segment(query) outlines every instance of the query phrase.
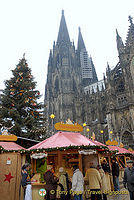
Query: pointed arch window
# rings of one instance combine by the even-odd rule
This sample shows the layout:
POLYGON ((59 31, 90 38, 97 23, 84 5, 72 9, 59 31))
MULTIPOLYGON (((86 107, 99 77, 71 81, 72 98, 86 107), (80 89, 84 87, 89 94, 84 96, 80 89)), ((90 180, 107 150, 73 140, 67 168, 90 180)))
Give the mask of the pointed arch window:
POLYGON ((58 92, 59 90, 59 81, 58 77, 56 77, 54 87, 55 92, 58 92))

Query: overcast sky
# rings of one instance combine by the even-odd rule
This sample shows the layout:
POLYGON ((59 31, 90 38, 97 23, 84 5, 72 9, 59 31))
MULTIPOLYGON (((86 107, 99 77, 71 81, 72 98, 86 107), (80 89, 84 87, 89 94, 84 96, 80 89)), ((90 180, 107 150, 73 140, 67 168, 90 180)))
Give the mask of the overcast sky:
POLYGON ((4 89, 4 80, 9 79, 12 75, 11 70, 13 70, 25 51, 26 55, 26 58, 37 83, 37 89, 39 89, 44 99, 44 93, 47 71, 47 65, 49 53, 53 46, 53 41, 57 40, 58 33, 61 16, 61 10, 64 9, 65 17, 71 41, 73 41, 77 47, 78 31, 78 27, 80 26, 84 41, 89 54, 92 56, 96 69, 99 80, 103 78, 103 74, 106 70, 107 60, 112 68, 114 66, 118 63, 118 55, 116 45, 116 34, 115 29, 117 28, 119 33, 125 43, 128 28, 129 26, 128 17, 130 14, 134 18, 134 0, 62 0, 0 0, 0 89, 4 89))

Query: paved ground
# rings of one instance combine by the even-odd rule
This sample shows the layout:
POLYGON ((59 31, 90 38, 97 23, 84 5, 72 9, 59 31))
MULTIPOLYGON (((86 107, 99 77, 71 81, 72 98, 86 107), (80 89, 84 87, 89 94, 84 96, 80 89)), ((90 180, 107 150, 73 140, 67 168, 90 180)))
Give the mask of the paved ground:
POLYGON ((117 195, 108 195, 108 200, 131 200, 129 198, 129 194, 128 190, 127 190, 124 188, 123 187, 120 191, 121 194, 117 195), (127 193, 127 194, 126 195, 126 193, 127 193))
MULTIPOLYGON (((107 200, 130 200, 129 195, 129 194, 128 190, 125 189, 121 180, 120 185, 120 192, 119 190, 120 194, 112 194, 111 192, 111 194, 107 196, 107 200)), ((90 200, 89 196, 88 198, 87 196, 86 200, 90 200)))

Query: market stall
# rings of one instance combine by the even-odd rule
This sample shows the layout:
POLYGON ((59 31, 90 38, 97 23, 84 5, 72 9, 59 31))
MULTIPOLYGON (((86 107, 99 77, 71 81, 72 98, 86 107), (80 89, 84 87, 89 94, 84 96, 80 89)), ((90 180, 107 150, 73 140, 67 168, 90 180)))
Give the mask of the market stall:
MULTIPOLYGON (((105 146, 93 144, 95 143, 91 140, 90 140, 81 134, 77 132, 67 132, 59 131, 54 135, 47 139, 35 145, 28 149, 30 150, 32 156, 36 151, 36 153, 40 153, 47 152, 47 155, 46 160, 47 164, 51 164, 53 167, 54 172, 57 177, 58 175, 58 171, 60 167, 64 167, 65 171, 68 173, 69 177, 72 177, 73 173, 72 168, 73 165, 78 164, 80 169, 83 173, 84 174, 86 169, 87 169, 90 162, 94 162, 95 168, 99 163, 99 159, 98 155, 104 152, 109 151, 107 147, 105 146)), ((41 183, 39 178, 33 185, 32 189, 33 191, 33 200, 35 199, 35 190, 37 195, 37 189, 34 188, 38 186, 38 190, 42 188, 44 183, 41 183)), ((35 176, 37 176, 37 164, 37 160, 33 159, 31 160, 33 172, 36 173, 36 175, 32 178, 36 179, 35 176)))
POLYGON ((126 163, 127 159, 130 159, 130 157, 133 157, 133 152, 130 151, 124 148, 116 146, 108 146, 109 150, 112 151, 117 151, 116 154, 117 160, 121 168, 125 168, 126 167, 126 163))
MULTIPOLYGON (((21 190, 20 182, 21 180, 21 168, 22 166, 25 162, 25 157, 24 152, 25 154, 25 149, 19 145, 14 142, 7 141, 9 142, 4 141, 0 141, 0 199, 3 200, 23 200, 23 193, 21 190)), ((11 137, 10 135, 9 140, 11 137)), ((4 139, 5 138, 1 139, 4 140, 4 139)), ((8 138, 7 136, 6 139, 8 138)))

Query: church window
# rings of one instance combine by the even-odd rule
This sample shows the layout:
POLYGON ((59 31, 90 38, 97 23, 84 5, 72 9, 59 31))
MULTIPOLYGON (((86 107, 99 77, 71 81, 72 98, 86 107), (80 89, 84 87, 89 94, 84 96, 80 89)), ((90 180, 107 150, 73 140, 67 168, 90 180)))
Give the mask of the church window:
POLYGON ((127 131, 125 131, 122 137, 122 142, 124 145, 124 147, 128 148, 129 146, 132 147, 133 143, 133 137, 131 133, 127 131))
POLYGON ((118 90, 117 88, 118 92, 122 92, 126 89, 125 88, 123 81, 120 81, 119 85, 118 86, 118 90))
POLYGON ((57 54, 57 62, 59 65, 59 54, 57 54))
POLYGON ((62 59, 62 65, 68 65, 68 58, 64 57, 62 59))
POLYGON ((61 75, 63 79, 65 76, 64 70, 62 70, 61 75))
POLYGON ((127 104, 127 100, 126 96, 122 96, 124 97, 119 97, 118 100, 118 106, 123 106, 127 104))
POLYGON ((56 78, 54 88, 56 93, 59 89, 59 81, 57 76, 56 78))
POLYGON ((76 91, 77 89, 75 80, 73 78, 73 90, 76 91))

